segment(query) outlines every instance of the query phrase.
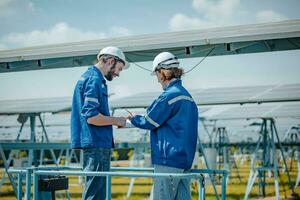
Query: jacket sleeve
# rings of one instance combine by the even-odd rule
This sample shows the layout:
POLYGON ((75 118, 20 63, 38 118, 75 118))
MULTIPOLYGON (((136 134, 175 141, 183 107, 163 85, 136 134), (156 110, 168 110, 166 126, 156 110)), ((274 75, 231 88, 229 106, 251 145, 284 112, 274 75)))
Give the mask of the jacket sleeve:
POLYGON ((139 128, 151 130, 155 129, 159 127, 170 118, 171 113, 171 109, 170 105, 168 105, 167 97, 163 95, 162 95, 157 99, 155 100, 147 110, 147 112, 145 116, 138 115, 134 116, 131 120, 131 123, 135 126, 139 128))
POLYGON ((82 116, 87 119, 91 117, 95 116, 99 114, 99 107, 101 102, 99 102, 100 92, 100 82, 99 80, 92 77, 90 77, 87 81, 85 85, 85 87, 83 87, 83 106, 81 112, 82 116))

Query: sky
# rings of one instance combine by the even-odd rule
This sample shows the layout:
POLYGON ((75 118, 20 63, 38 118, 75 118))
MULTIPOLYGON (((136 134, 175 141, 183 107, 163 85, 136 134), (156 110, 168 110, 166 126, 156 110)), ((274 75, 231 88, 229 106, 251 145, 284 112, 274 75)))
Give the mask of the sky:
MULTIPOLYGON (((146 0, 142 1, 134 0, 119 1, 115 0, 106 1, 98 0, 47 0, 0 0, 0 50, 11 49, 41 45, 81 41, 96 39, 120 37, 124 36, 167 32, 247 24, 251 24, 296 19, 300 19, 300 0, 177 0, 146 0)), ((207 57, 195 70, 183 77, 183 83, 189 89, 220 87, 231 87, 261 85, 270 85, 300 83, 300 50, 295 51, 288 51, 239 55, 207 57)), ((72 95, 74 86, 79 77, 85 71, 86 67, 6 73, 0 73, 0 100, 70 96, 72 95)), ((116 98, 136 93, 162 90, 156 78, 132 64, 130 68, 121 73, 120 77, 109 83, 109 91, 114 94, 111 98, 116 98)), ((181 65, 186 71, 193 67, 201 58, 194 58, 181 60, 181 65)), ((151 70, 151 62, 138 63, 151 70)))

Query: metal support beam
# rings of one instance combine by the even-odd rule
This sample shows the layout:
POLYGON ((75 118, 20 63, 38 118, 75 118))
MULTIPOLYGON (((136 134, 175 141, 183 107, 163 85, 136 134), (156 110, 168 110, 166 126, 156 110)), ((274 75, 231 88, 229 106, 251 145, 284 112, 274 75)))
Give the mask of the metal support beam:
POLYGON ((12 185, 14 193, 15 193, 15 194, 17 198, 18 193, 17 192, 17 187, 14 179, 11 174, 8 173, 9 165, 9 163, 8 163, 4 153, 4 151, 1 145, 0 146, 0 155, 2 158, 4 166, 5 171, 3 175, 4 177, 6 173, 7 174, 10 181, 12 185))
POLYGON ((247 200, 252 188, 256 178, 259 174, 259 187, 260 195, 265 196, 266 194, 265 190, 266 186, 266 172, 273 172, 274 176, 274 183, 276 198, 276 200, 280 199, 279 187, 278 162, 276 151, 275 138, 276 138, 278 145, 280 151, 282 156, 288 178, 291 191, 292 191, 292 196, 297 196, 294 190, 289 173, 283 152, 283 148, 280 141, 276 127, 275 122, 273 118, 262 118, 263 122, 261 126, 260 134, 255 151, 253 155, 251 166, 251 170, 249 176, 246 190, 244 200, 247 200), (261 145, 262 149, 262 155, 261 166, 256 166, 256 162, 258 154, 258 150, 261 145))

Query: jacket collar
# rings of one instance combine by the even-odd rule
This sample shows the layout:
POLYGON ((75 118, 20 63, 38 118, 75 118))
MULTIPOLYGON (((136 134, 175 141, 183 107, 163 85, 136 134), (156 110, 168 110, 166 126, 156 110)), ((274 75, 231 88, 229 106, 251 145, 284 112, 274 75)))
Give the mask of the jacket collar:
POLYGON ((182 82, 181 79, 177 79, 173 78, 175 79, 170 80, 169 84, 163 89, 165 90, 171 87, 176 84, 180 84, 181 86, 182 82))
POLYGON ((94 70, 99 76, 102 80, 103 83, 106 84, 106 80, 102 73, 101 72, 97 67, 93 65, 93 66, 90 67, 90 69, 94 70))

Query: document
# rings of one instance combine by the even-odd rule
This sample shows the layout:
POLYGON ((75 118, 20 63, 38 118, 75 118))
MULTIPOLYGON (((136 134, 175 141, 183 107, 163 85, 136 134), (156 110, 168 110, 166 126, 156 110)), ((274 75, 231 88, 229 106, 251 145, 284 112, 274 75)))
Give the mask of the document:
POLYGON ((125 128, 135 128, 135 127, 131 122, 131 121, 127 119, 126 122, 124 129, 125 128))

